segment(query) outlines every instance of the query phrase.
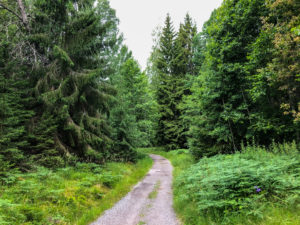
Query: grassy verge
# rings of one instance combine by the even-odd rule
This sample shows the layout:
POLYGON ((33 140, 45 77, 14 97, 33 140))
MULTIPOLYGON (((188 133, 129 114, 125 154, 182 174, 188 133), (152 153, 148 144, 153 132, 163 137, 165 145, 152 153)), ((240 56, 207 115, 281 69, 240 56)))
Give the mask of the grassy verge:
POLYGON ((149 157, 145 157, 135 164, 115 163, 111 163, 101 167, 95 164, 78 163, 73 167, 69 167, 53 171, 43 168, 38 168, 36 172, 24 174, 15 174, 10 185, 0 185, 0 224, 19 225, 36 225, 41 224, 54 225, 65 225, 72 224, 85 225, 97 218, 103 211, 111 207, 127 193, 130 191, 131 187, 135 184, 145 175, 152 165, 152 161, 149 157))
POLYGON ((219 225, 224 224, 229 225, 300 225, 300 157, 296 145, 274 145, 269 153, 265 148, 257 147, 248 147, 244 149, 242 153, 238 153, 231 155, 219 155, 209 158, 204 158, 195 163, 187 150, 178 150, 169 152, 165 152, 161 149, 154 148, 150 149, 141 149, 142 152, 162 155, 170 160, 174 167, 174 180, 173 184, 174 196, 174 208, 178 216, 185 225, 219 225))

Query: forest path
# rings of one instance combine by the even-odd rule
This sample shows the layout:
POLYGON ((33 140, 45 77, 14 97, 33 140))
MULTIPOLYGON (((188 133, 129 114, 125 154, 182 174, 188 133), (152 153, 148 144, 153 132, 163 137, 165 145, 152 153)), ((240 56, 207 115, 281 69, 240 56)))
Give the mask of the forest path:
POLYGON ((172 196, 172 172, 173 168, 170 162, 166 159, 158 155, 150 155, 154 162, 153 166, 144 179, 137 184, 131 191, 112 208, 104 212, 105 213, 90 225, 178 225, 180 224, 176 217, 175 213, 172 206, 173 201, 172 196))

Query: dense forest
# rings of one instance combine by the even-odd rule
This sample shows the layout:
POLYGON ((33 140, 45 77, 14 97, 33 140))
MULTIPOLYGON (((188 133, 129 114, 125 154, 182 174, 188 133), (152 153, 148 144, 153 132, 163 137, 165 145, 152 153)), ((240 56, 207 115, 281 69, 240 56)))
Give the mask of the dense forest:
MULTIPOLYGON (((81 177, 88 176, 86 170, 98 173, 102 167, 112 162, 136 163, 144 159, 138 148, 159 147, 168 152, 173 150, 184 149, 196 160, 223 154, 227 155, 241 152, 247 147, 258 150, 258 146, 268 152, 278 148, 282 152, 292 148, 299 152, 300 130, 300 2, 296 0, 224 0, 221 6, 212 13, 200 32, 192 17, 187 13, 177 32, 169 14, 162 28, 156 31, 152 51, 144 72, 124 42, 118 27, 119 21, 108 0, 14 0, 0 0, 0 186, 11 187, 20 181, 20 176, 46 171, 63 173, 64 169, 83 171, 81 177)), ((0 195, 0 224, 21 224, 33 220, 25 209, 18 209, 20 214, 27 214, 25 219, 21 216, 14 222, 1 216, 16 213, 7 208, 2 210, 2 206, 9 205, 0 195)), ((286 171, 299 165, 299 161, 292 165, 286 165, 286 171)), ((190 174, 195 174, 199 167, 192 167, 190 174)), ((116 181, 110 173, 111 180, 107 183, 116 181)), ((298 171, 294 178, 299 179, 298 171)), ((274 164, 282 162, 274 160, 274 164)), ((45 222, 31 224, 45 224, 45 222)))
POLYGON ((30 169, 30 165, 35 164, 51 167, 59 167, 73 161, 80 161, 102 163, 113 160, 124 161, 133 161, 137 158, 134 148, 140 145, 150 146, 153 138, 153 126, 151 122, 154 108, 154 101, 151 95, 147 78, 131 55, 130 51, 122 43, 122 36, 118 30, 118 20, 115 15, 115 11, 110 8, 108 1, 100 1, 96 6, 92 0, 89 1, 1 1, 1 62, 0 66, 1 86, 1 128, 0 132, 1 160, 1 171, 6 171, 11 168, 30 169), (145 141, 143 143, 136 141, 141 139, 145 141))
POLYGON ((254 143, 267 146, 274 142, 290 142, 294 140, 299 141, 299 101, 300 97, 299 74, 299 3, 295 1, 267 1, 263 0, 251 1, 224 1, 221 7, 214 11, 201 32, 197 33, 195 25, 188 14, 176 33, 170 17, 166 18, 165 24, 154 47, 150 61, 150 72, 158 106, 158 113, 157 144, 165 146, 169 149, 189 148, 196 157, 210 156, 219 153, 232 153, 240 150, 241 144, 254 143))

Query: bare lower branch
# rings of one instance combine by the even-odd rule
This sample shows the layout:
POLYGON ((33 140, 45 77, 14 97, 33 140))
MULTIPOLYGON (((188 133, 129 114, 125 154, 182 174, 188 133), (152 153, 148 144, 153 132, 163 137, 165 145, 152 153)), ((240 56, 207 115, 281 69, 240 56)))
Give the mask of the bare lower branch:
POLYGON ((6 10, 11 13, 15 16, 23 23, 23 21, 21 17, 19 15, 9 8, 2 3, 0 1, 0 7, 6 10))
POLYGON ((21 15, 22 20, 24 25, 25 25, 27 29, 29 29, 28 24, 28 20, 24 5, 23 0, 17 0, 21 15))

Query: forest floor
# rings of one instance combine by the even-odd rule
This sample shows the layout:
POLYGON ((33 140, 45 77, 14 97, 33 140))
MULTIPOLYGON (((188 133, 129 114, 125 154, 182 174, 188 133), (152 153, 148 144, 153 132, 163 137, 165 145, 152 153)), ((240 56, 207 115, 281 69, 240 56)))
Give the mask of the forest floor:
POLYGON ((151 154, 150 155, 154 162, 153 167, 142 181, 137 184, 129 193, 112 208, 106 211, 98 220, 90 225, 140 225, 144 224, 151 225, 175 225, 179 224, 172 206, 173 202, 172 191, 172 174, 173 168, 170 162, 166 159, 160 156, 151 154))
POLYGON ((64 168, 50 169, 39 167, 32 171, 27 173, 15 172, 4 180, 6 184, 0 183, 0 225, 39 225, 43 224, 52 225, 86 225, 97 219, 104 211, 111 208, 131 190, 148 172, 153 164, 153 160, 148 156, 139 158, 137 164, 129 163, 113 162, 103 165, 99 165, 91 163, 78 163, 64 168))

